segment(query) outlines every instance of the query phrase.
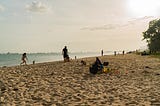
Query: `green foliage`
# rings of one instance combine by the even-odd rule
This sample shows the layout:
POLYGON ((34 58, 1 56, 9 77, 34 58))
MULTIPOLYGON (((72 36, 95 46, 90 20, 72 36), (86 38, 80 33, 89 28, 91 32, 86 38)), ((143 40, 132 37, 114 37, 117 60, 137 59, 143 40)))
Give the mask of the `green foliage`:
POLYGON ((148 44, 149 49, 153 54, 153 52, 157 52, 160 51, 160 19, 158 19, 150 21, 149 25, 149 29, 148 27, 147 31, 143 32, 143 40, 146 40, 148 44))

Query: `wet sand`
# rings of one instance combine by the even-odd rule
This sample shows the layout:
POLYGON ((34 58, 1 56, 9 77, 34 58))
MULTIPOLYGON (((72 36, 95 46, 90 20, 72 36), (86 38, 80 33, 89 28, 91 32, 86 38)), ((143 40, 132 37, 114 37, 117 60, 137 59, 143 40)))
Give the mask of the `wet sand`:
POLYGON ((104 73, 93 75, 89 73, 89 66, 95 61, 95 57, 85 58, 82 60, 86 61, 87 65, 82 65, 80 61, 83 59, 74 60, 65 63, 62 61, 44 63, 34 64, 36 65, 20 66, 8 67, 0 68, 0 106, 62 106, 122 106, 160 106, 160 60, 158 59, 147 56, 141 56, 133 54, 125 54, 127 55, 107 56, 99 57, 103 62, 108 60, 109 64, 108 68, 112 69, 110 73, 104 73))

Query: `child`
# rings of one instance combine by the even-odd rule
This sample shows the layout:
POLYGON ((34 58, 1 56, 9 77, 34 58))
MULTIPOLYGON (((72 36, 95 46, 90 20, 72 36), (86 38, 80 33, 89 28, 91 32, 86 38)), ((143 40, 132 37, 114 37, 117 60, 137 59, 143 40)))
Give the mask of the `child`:
POLYGON ((26 62, 26 60, 28 60, 26 53, 23 53, 21 60, 22 60, 22 64, 21 62, 20 65, 24 64, 27 65, 26 62))

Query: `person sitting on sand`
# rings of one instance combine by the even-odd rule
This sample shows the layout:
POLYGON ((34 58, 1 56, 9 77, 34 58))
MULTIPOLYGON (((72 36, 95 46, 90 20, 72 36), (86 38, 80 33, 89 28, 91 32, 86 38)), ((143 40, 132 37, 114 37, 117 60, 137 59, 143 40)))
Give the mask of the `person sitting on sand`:
POLYGON ((90 66, 90 73, 95 74, 99 71, 102 72, 103 68, 103 64, 101 62, 98 57, 96 57, 96 61, 95 62, 92 66, 91 68, 90 66))
POLYGON ((24 64, 27 65, 26 62, 26 60, 28 60, 26 53, 23 53, 22 58, 21 57, 22 63, 21 61, 20 65, 24 64))
POLYGON ((69 58, 67 46, 65 46, 62 51, 63 56, 64 60, 64 62, 69 62, 69 58))
POLYGON ((96 57, 96 60, 89 69, 90 71, 90 73, 95 74, 99 72, 104 72, 105 67, 109 65, 109 62, 104 62, 102 65, 102 63, 98 57, 96 57))

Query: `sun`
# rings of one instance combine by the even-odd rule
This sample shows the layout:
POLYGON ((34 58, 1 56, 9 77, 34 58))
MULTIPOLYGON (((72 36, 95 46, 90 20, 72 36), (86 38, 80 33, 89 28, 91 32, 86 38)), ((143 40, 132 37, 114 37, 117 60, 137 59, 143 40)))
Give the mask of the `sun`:
POLYGON ((137 16, 158 16, 159 15, 159 11, 157 10, 160 10, 160 0, 128 0, 128 3, 127 3, 130 14, 137 16))

